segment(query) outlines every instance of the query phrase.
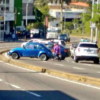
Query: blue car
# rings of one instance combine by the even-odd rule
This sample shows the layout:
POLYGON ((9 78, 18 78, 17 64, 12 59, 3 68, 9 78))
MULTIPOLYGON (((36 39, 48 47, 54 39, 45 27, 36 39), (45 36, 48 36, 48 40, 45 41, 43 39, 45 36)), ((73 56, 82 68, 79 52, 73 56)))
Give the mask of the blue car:
POLYGON ((50 49, 49 49, 44 45, 40 43, 27 43, 22 49, 21 47, 12 49, 8 52, 8 55, 12 56, 13 59, 19 59, 21 57, 34 57, 39 58, 43 61, 45 61, 52 57, 52 53, 50 49))
MULTIPOLYGON (((61 48, 61 58, 63 61, 66 57, 70 56, 70 50, 67 48, 61 45, 59 45, 61 48)), ((48 49, 52 50, 54 46, 54 43, 47 43, 49 44, 45 44, 47 48, 50 48, 48 49)))

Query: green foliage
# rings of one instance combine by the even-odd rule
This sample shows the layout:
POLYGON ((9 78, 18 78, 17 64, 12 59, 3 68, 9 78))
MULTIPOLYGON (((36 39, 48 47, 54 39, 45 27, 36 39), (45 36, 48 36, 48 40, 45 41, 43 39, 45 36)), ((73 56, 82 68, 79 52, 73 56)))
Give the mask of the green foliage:
POLYGON ((33 22, 35 23, 30 23, 27 27, 28 31, 29 30, 33 28, 38 29, 39 28, 43 28, 44 26, 45 25, 41 22, 33 22))
POLYGON ((89 33, 90 33, 90 21, 86 21, 88 22, 85 22, 85 31, 89 33))
MULTIPOLYGON (((66 22, 65 25, 66 29, 70 30, 73 29, 73 23, 71 22, 66 22)), ((64 25, 63 24, 63 26, 64 26, 64 25)))
POLYGON ((91 21, 95 23, 97 24, 95 25, 99 28, 97 29, 100 29, 100 4, 96 5, 94 5, 94 9, 93 7, 94 11, 94 15, 91 21))

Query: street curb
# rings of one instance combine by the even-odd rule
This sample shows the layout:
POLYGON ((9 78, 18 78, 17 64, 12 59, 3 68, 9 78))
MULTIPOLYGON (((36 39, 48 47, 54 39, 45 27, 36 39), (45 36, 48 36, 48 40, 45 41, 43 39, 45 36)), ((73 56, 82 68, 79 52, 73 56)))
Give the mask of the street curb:
POLYGON ((47 74, 62 78, 75 81, 78 82, 89 84, 89 85, 100 86, 100 79, 99 78, 95 78, 79 75, 74 74, 58 71, 54 70, 45 68, 43 67, 41 67, 29 64, 14 60, 10 59, 7 58, 2 55, 2 53, 8 52, 10 50, 7 49, 5 50, 1 50, 0 53, 0 60, 1 60, 8 63, 18 66, 32 70, 42 73, 47 73, 47 74))

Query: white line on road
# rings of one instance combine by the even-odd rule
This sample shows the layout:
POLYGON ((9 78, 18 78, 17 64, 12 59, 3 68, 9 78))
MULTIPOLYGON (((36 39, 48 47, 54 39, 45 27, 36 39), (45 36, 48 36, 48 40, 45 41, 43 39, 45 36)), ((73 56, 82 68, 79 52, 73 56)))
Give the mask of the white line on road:
POLYGON ((20 89, 20 87, 16 85, 12 84, 10 84, 11 86, 16 88, 19 89, 20 89))
POLYGON ((0 81, 3 81, 1 78, 0 81))
POLYGON ((63 64, 59 64, 55 63, 54 65, 61 66, 65 66, 63 64))
POLYGON ((26 92, 37 97, 41 97, 41 95, 28 91, 24 91, 26 92))
POLYGON ((17 85, 11 84, 7 82, 4 82, 7 84, 13 87, 21 90, 28 93, 37 97, 41 97, 41 95, 35 93, 22 89, 18 86, 17 85))
POLYGON ((84 68, 74 67, 73 66, 74 69, 85 70, 84 68))
MULTIPOLYGON (((46 74, 42 73, 37 73, 39 74, 51 77, 64 81, 76 84, 88 87, 100 90, 100 87, 93 86, 89 84, 80 83, 80 82, 73 81, 66 79, 61 78, 47 74, 46 72, 46 74)), ((35 71, 24 68, 19 67, 21 66, 17 66, 7 63, 4 62, 4 63, 9 65, 12 66, 25 70, 32 71, 33 72, 37 72, 35 71)))
POLYGON ((100 90, 100 87, 93 86, 89 84, 82 83, 74 81, 73 81, 66 79, 61 78, 47 74, 46 72, 46 74, 40 73, 38 74, 40 74, 54 78, 64 81, 76 84, 88 87, 100 90))

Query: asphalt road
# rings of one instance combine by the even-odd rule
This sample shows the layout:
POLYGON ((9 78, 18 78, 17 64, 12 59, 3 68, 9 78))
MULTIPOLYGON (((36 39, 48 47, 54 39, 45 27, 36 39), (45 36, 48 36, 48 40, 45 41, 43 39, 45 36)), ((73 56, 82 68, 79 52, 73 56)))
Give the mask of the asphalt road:
MULTIPOLYGON (((40 59, 28 58, 23 57, 18 60, 20 61, 34 65, 35 65, 48 68, 50 69, 54 69, 60 71, 68 72, 81 75, 93 77, 100 78, 100 64, 98 65, 93 64, 93 62, 88 62, 84 61, 77 63, 74 62, 73 59, 69 58, 71 57, 67 58, 66 59, 66 60, 59 62, 50 60, 45 62, 38 60, 40 59)), ((20 46, 21 43, 1 43, 0 45, 0 49, 9 48, 17 47, 20 46)), ((70 46, 70 44, 67 45, 70 46)))
MULTIPOLYGON (((24 69, 17 66, 11 65, 0 61, 0 100, 100 100, 100 88, 80 83, 62 79, 51 76, 50 75, 24 69)), ((93 65, 91 64, 87 65, 88 64, 84 63, 75 64, 70 58, 66 59, 68 61, 56 62, 51 61, 43 62, 39 61, 38 59, 22 58, 19 61, 30 62, 34 64, 40 63, 38 64, 42 66, 46 65, 48 66, 56 69, 65 71, 67 68, 67 71, 72 70, 71 72, 75 71, 81 73, 83 72, 83 69, 79 67, 82 66, 83 66, 84 70, 85 70, 84 73, 86 73, 87 69, 89 72, 90 66, 93 72, 93 70, 99 71, 99 67, 94 67, 98 65, 95 65, 92 67, 89 65, 93 65), (87 64, 85 65, 82 64, 87 64), (98 70, 96 69, 98 68, 98 70)), ((20 46, 20 43, 0 43, 0 49, 11 48, 15 47, 20 46)), ((100 75, 98 72, 98 76, 100 75)))
POLYGON ((65 80, 44 74, 32 71, 26 70, 16 66, 12 65, 10 65, 1 61, 0 62, 0 100, 100 100, 100 88, 95 87, 79 83, 67 80, 65 80))

